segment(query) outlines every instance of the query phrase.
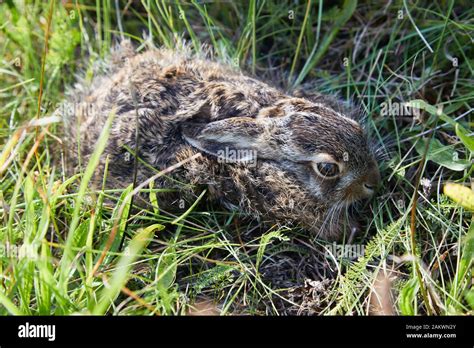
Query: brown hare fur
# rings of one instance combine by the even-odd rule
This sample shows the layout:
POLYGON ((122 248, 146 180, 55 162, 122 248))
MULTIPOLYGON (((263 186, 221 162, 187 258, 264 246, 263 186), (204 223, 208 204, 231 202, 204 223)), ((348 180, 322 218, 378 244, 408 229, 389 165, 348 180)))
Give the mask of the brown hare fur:
POLYGON ((114 110, 115 116, 106 148, 96 172, 95 182, 101 182, 107 155, 109 159, 106 187, 125 187, 132 183, 135 175, 135 152, 139 159, 136 163, 136 183, 142 182, 157 172, 200 152, 202 156, 186 163, 168 175, 159 178, 153 185, 159 188, 180 188, 176 193, 160 194, 157 198, 161 209, 178 210, 178 200, 183 199, 190 204, 203 187, 208 189, 207 197, 222 204, 229 209, 236 209, 271 224, 298 225, 322 238, 330 240, 340 237, 345 209, 354 202, 370 196, 380 181, 379 170, 363 129, 355 119, 333 99, 316 94, 307 96, 302 90, 298 96, 290 95, 255 78, 249 77, 237 69, 191 50, 184 45, 175 49, 151 49, 137 55, 129 42, 125 41, 109 62, 106 72, 96 76, 90 84, 78 84, 67 101, 72 107, 61 110, 65 121, 66 158, 70 169, 78 172, 80 163, 87 163, 109 114, 114 110), (191 184, 183 188, 182 183, 191 184))

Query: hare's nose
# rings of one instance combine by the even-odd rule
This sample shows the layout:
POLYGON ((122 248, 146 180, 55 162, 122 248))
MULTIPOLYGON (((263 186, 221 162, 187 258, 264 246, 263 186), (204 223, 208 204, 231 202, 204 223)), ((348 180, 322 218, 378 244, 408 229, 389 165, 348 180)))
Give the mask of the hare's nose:
POLYGON ((373 194, 378 188, 380 186, 381 182, 380 172, 379 172, 378 168, 374 168, 367 178, 363 185, 363 186, 369 194, 373 194))
POLYGON ((364 188, 365 188, 370 191, 375 191, 376 187, 375 185, 366 183, 364 184, 364 188))

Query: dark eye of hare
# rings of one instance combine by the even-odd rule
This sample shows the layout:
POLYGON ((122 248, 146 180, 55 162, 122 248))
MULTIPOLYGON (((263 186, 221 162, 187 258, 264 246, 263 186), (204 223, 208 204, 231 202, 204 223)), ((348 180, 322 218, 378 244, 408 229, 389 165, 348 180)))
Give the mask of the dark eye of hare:
POLYGON ((321 162, 316 164, 317 171, 318 171, 321 176, 330 178, 333 177, 337 176, 339 173, 339 168, 337 164, 328 162, 321 162))

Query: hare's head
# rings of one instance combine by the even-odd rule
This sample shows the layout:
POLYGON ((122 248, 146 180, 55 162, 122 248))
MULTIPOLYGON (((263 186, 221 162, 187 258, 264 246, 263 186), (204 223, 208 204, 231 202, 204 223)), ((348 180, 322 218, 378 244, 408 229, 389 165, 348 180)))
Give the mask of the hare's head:
POLYGON ((239 162, 248 167, 247 175, 255 175, 254 179, 247 182, 262 185, 263 170, 269 166, 277 168, 276 175, 284 177, 289 180, 276 180, 272 185, 265 184, 267 190, 273 190, 274 195, 266 193, 266 197, 273 197, 291 192, 299 192, 295 197, 289 197, 297 205, 301 200, 299 215, 318 216, 323 220, 323 214, 303 210, 322 210, 328 212, 334 207, 346 207, 355 201, 371 196, 379 184, 380 178, 378 167, 363 130, 358 122, 334 110, 326 105, 311 103, 304 99, 292 98, 278 103, 278 105, 265 108, 252 117, 235 117, 183 128, 183 135, 190 145, 229 165, 239 162), (291 187, 277 187, 283 183, 291 183, 291 187))

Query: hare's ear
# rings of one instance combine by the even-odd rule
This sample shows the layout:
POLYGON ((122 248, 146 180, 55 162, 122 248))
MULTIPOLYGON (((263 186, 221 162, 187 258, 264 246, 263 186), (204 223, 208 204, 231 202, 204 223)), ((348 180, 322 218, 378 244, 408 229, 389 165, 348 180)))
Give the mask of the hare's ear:
POLYGON ((280 157, 277 146, 272 146, 270 140, 272 131, 274 128, 269 120, 263 120, 246 117, 235 117, 204 124, 188 123, 182 129, 183 136, 190 145, 206 153, 217 157, 226 161, 246 162, 255 160, 257 156, 261 158, 269 158, 276 159, 280 157))

